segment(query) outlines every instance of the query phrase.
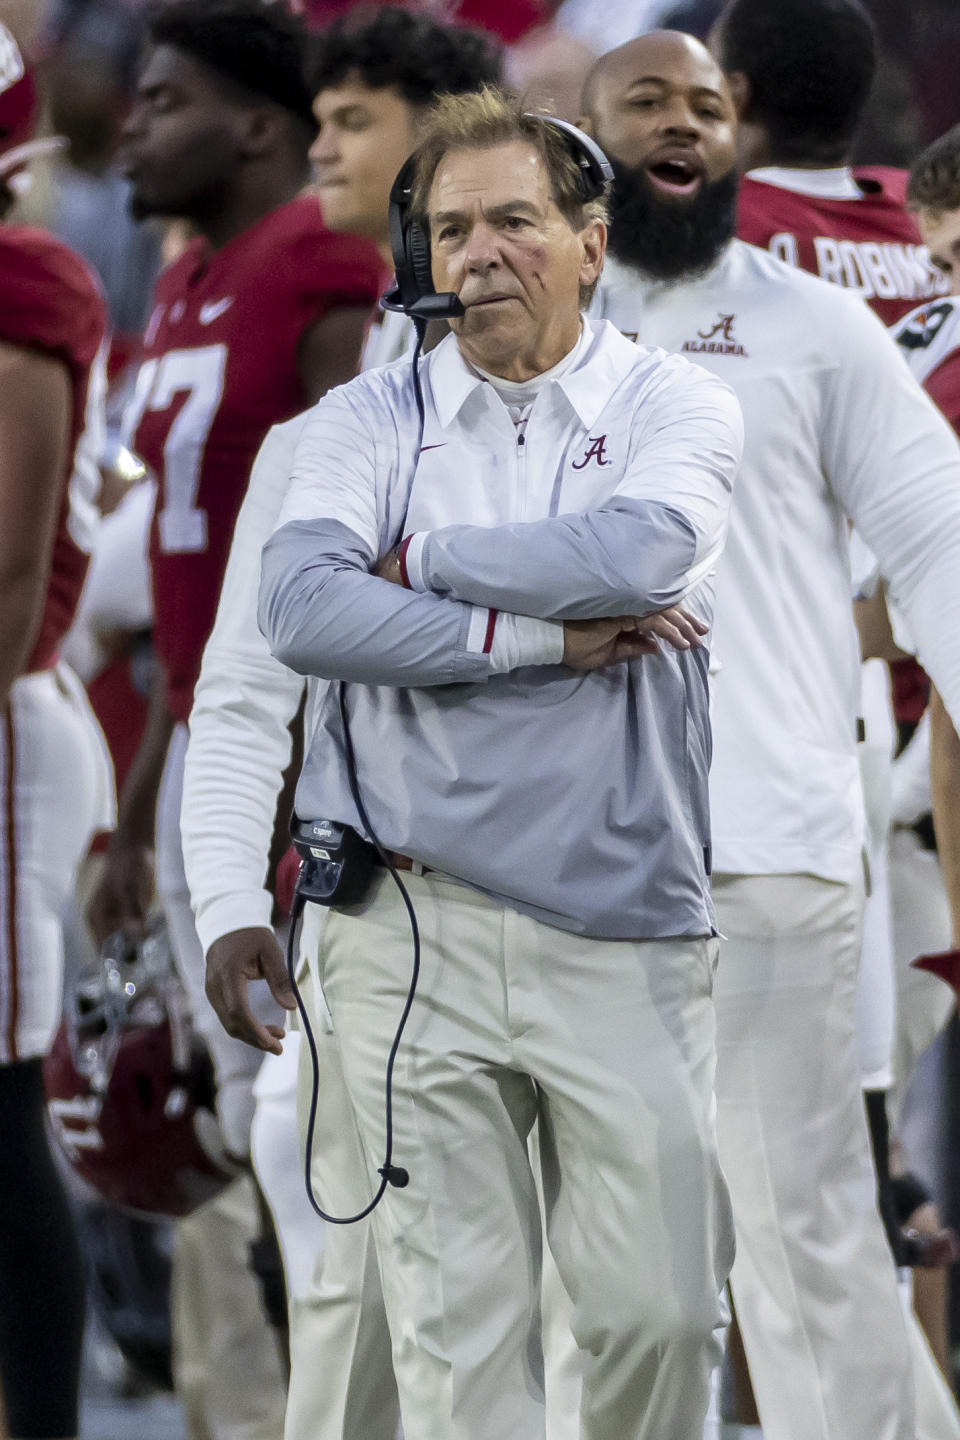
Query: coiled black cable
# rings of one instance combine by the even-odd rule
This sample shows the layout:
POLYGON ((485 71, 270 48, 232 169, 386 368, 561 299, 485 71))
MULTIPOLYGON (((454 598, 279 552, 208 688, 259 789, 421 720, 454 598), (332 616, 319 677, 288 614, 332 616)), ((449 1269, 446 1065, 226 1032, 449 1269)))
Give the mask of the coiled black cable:
MULTIPOLYGON (((308 861, 303 862, 294 895, 286 953, 287 971, 311 1058, 312 1084, 306 1137, 304 1178, 308 1201, 316 1214, 330 1224, 353 1224, 367 1217, 381 1201, 388 1185, 403 1189, 409 1182, 409 1173, 404 1167, 393 1165, 393 1075, 397 1055, 407 1021, 416 996, 421 964, 421 946, 419 929, 412 901, 395 865, 380 841, 369 818, 360 792, 355 754, 345 702, 346 683, 340 682, 338 699, 349 787, 359 819, 378 855, 399 890, 409 918, 413 942, 413 964, 407 996, 388 1056, 385 1080, 385 1151, 383 1165, 377 1168, 382 1180, 366 1208, 349 1217, 336 1217, 323 1210, 316 1199, 312 1183, 311 1164, 319 1095, 319 1059, 310 1019, 296 980, 296 945, 306 901, 300 882, 306 879, 308 861)), ((425 411, 419 371, 419 362, 426 331, 426 323, 416 320, 417 341, 412 357, 412 376, 419 423, 414 469, 415 473, 423 437, 425 411)))

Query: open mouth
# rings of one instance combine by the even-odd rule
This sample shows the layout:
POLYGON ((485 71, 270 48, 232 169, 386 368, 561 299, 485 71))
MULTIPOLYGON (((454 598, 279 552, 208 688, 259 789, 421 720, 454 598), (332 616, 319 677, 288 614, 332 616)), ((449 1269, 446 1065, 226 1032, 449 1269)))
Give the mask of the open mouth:
POLYGON ((659 159, 647 166, 647 174, 656 188, 668 194, 683 196, 692 195, 699 187, 703 178, 703 168, 693 159, 677 157, 659 159))

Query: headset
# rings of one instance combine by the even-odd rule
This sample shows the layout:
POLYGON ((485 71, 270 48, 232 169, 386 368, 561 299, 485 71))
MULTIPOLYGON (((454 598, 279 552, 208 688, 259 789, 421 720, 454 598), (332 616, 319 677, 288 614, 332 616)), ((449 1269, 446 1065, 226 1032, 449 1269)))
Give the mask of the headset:
MULTIPOLYGON (((397 285, 380 300, 380 308, 405 314, 413 320, 418 339, 411 359, 413 384, 419 419, 418 455, 422 441, 425 413, 419 370, 419 362, 429 321, 459 318, 466 312, 458 296, 451 292, 438 293, 433 283, 429 234, 423 223, 413 214, 411 202, 419 151, 414 151, 399 172, 391 188, 389 200, 389 232, 397 285)), ((578 127, 557 117, 526 112, 523 117, 555 130, 579 169, 581 202, 585 204, 602 197, 614 178, 613 168, 599 145, 578 127)))
MULTIPOLYGON (((433 284, 429 235, 422 222, 413 215, 411 207, 412 192, 419 152, 415 151, 403 166, 391 188, 389 203, 389 230, 397 284, 381 301, 382 308, 407 314, 419 327, 434 319, 458 318, 465 313, 459 298, 451 292, 438 293, 433 284)), ((607 186, 613 179, 613 170, 605 154, 593 139, 571 123, 555 117, 527 112, 523 118, 532 119, 557 132, 579 168, 582 204, 603 197, 607 186)))
MULTIPOLYGON (((304 1178, 309 1204, 326 1223, 349 1225, 363 1219, 378 1206, 388 1187, 404 1188, 409 1182, 409 1172, 393 1163, 393 1071, 403 1032, 415 999, 421 963, 421 944, 415 911, 407 889, 371 823, 361 796, 345 698, 345 682, 339 684, 339 707, 350 791, 360 820, 370 838, 369 844, 347 828, 329 821, 299 823, 294 816, 293 839, 302 861, 295 892, 286 952, 287 969, 311 1057, 313 1080, 307 1128, 304 1178), (296 940, 306 903, 348 904, 357 900, 365 887, 374 855, 389 873, 401 896, 410 920, 413 954, 411 981, 385 1067, 385 1152, 378 1187, 366 1206, 349 1217, 332 1216, 320 1207, 313 1191, 311 1169, 313 1139, 319 1096, 319 1061, 309 1017, 296 981, 296 940), (351 887, 356 876, 357 894, 351 887)), ((419 152, 412 153, 390 188, 389 229, 397 286, 381 300, 381 308, 406 314, 414 321, 418 339, 412 357, 412 378, 419 418, 419 433, 415 455, 420 456, 425 412, 418 364, 429 321, 461 317, 466 312, 456 293, 437 293, 432 276, 429 233, 412 212, 410 203, 419 152)), ((564 119, 527 113, 526 117, 556 130, 579 168, 581 203, 603 197, 614 172, 602 149, 587 135, 564 119)))

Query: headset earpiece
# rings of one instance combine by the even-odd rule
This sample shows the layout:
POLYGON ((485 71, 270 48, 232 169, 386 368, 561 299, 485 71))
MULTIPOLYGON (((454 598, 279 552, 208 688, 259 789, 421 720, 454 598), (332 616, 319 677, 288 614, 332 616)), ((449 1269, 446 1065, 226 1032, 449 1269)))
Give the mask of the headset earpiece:
POLYGON ((556 117, 535 115, 528 111, 528 117, 538 119, 558 132, 564 140, 568 150, 580 168, 583 203, 588 203, 603 196, 607 185, 613 181, 613 170, 605 154, 597 143, 591 137, 571 123, 556 117))
POLYGON ((415 321, 424 322, 434 318, 450 318, 462 315, 465 310, 454 293, 438 294, 434 288, 428 234, 411 213, 411 198, 416 162, 416 153, 409 157, 396 178, 391 189, 389 204, 389 230, 396 277, 396 287, 381 300, 381 307, 410 315, 415 321))
POLYGON ((422 226, 415 221, 410 221, 407 232, 407 251, 412 272, 419 297, 427 297, 434 289, 429 237, 422 226))

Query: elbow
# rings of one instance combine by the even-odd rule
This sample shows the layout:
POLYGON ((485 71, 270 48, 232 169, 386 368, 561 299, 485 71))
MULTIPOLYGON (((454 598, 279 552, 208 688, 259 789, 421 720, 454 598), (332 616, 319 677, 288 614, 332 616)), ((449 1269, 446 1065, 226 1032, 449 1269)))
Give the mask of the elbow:
POLYGON ((305 677, 335 678, 337 670, 334 627, 324 623, 324 599, 322 586, 309 585, 304 577, 295 575, 285 580, 262 585, 258 609, 258 625, 274 658, 288 670, 305 677))
POLYGON ((648 503, 642 505, 626 504, 610 508, 614 525, 606 530, 607 572, 605 576, 609 614, 645 614, 676 605, 688 591, 702 565, 698 552, 707 548, 698 543, 698 537, 689 519, 671 507, 648 503))
POLYGON ((338 554, 328 552, 323 545, 323 537, 310 532, 304 538, 292 523, 268 540, 263 553, 257 615, 258 626, 274 658, 289 670, 301 675, 328 678, 328 666, 334 657, 331 651, 336 639, 336 617, 349 607, 349 595, 343 595, 343 575, 354 568, 338 554))
POLYGON ((261 629, 267 641, 274 658, 289 670, 301 676, 307 676, 316 673, 315 666, 308 662, 301 636, 296 631, 292 632, 287 628, 272 630, 261 621, 261 629))
POLYGON ((630 592, 630 608, 622 613, 640 614, 662 610, 678 603, 687 589, 687 571, 653 565, 647 568, 642 576, 634 578, 630 592))
POLYGON ((624 571, 619 585, 615 587, 613 602, 617 608, 609 613, 640 616, 663 610, 679 603, 691 587, 691 574, 688 555, 681 559, 678 555, 673 563, 670 558, 661 554, 646 557, 646 562, 638 566, 634 564, 624 571))
POLYGON ((284 637, 277 623, 278 599, 273 588, 262 581, 258 600, 257 619, 258 627, 265 640, 272 655, 286 665, 286 660, 280 652, 284 647, 284 637))
POLYGON ((274 658, 287 668, 299 674, 308 673, 302 663, 302 617, 295 612, 301 607, 296 607, 290 594, 291 582, 272 582, 265 578, 261 585, 257 615, 258 625, 274 658))
POLYGON ((285 547, 278 545, 276 536, 267 543, 263 553, 257 612, 257 623, 273 657, 283 665, 299 674, 309 673, 302 666, 303 633, 307 618, 311 611, 310 600, 302 566, 298 559, 285 553, 285 547))

